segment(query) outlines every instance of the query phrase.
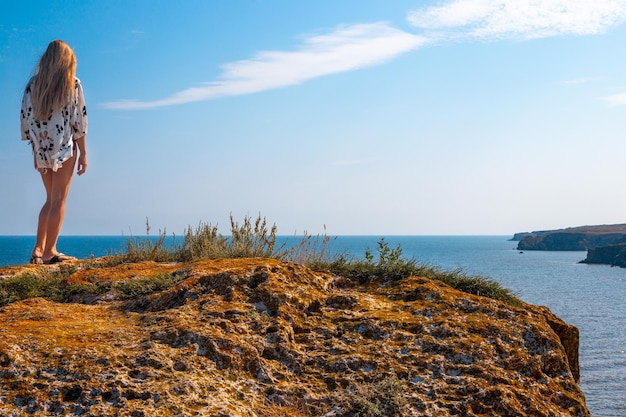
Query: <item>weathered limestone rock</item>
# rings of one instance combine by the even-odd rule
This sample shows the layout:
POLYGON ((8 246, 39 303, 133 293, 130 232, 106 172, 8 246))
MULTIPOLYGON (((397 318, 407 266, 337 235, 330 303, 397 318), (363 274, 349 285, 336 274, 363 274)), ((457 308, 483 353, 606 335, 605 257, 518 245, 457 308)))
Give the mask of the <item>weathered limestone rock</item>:
MULTIPOLYGON (((170 290, 125 301, 111 294, 77 303, 60 304, 37 298, 11 304, 0 310, 0 416, 90 415, 95 416, 347 416, 350 400, 361 389, 389 380, 387 398, 378 398, 384 416, 590 416, 583 394, 577 385, 577 329, 561 321, 545 307, 514 308, 497 301, 460 292, 441 283, 417 276, 395 282, 360 285, 346 279, 312 271, 302 266, 265 259, 202 260, 185 264, 162 264, 148 263, 78 271, 69 279, 73 282, 126 281, 161 273, 178 274, 183 280, 170 290)), ((19 269, 4 269, 0 276, 14 275, 19 269)))

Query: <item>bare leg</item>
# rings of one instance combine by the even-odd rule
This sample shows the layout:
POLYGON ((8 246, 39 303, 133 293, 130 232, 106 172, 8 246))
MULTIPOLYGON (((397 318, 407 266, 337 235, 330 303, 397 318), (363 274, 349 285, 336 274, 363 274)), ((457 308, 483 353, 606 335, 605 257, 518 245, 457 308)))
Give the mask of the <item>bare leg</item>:
POLYGON ((56 245, 63 221, 64 217, 66 201, 70 186, 76 158, 74 156, 63 164, 63 166, 55 172, 51 170, 41 174, 46 192, 46 201, 40 212, 37 233, 37 238, 35 246, 33 250, 33 256, 41 257, 45 262, 57 254, 56 245))
POLYGON ((52 180, 51 175, 52 171, 48 170, 45 174, 41 174, 45 189, 46 189, 46 201, 40 211, 38 221, 37 236, 35 246, 32 252, 32 256, 36 258, 42 258, 43 253, 46 242, 48 215, 50 204, 49 198, 52 180))

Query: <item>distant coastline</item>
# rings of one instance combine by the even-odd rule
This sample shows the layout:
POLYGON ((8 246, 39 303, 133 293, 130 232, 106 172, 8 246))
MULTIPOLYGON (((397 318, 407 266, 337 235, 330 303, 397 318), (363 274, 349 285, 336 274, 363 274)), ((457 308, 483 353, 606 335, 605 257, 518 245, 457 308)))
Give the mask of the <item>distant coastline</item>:
POLYGON ((511 240, 519 242, 517 247, 519 251, 529 250, 552 251, 588 251, 587 257, 581 263, 598 264, 604 264, 614 266, 626 267, 626 224, 583 226, 562 229, 515 233, 511 240))

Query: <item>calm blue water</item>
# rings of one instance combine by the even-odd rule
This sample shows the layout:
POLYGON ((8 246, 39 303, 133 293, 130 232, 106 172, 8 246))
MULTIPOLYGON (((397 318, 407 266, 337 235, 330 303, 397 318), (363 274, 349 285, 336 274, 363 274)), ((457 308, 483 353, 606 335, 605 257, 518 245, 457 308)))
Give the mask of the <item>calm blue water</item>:
MULTIPOLYGON (((462 269, 470 273, 490 277, 513 291, 525 301, 537 305, 545 305, 564 320, 579 327, 581 337, 580 355, 581 367, 581 387, 586 395, 588 407, 596 417, 626 417, 626 269, 577 263, 586 257, 586 252, 548 252, 526 251, 522 254, 515 250, 517 242, 508 241, 509 236, 416 236, 406 237, 390 236, 385 238, 392 248, 400 244, 405 256, 446 269, 462 269)), ((129 238, 120 236, 72 237, 61 236, 58 247, 64 252, 81 258, 98 257, 123 248, 129 238)), ((0 237, 0 266, 24 263, 28 261, 34 237, 0 237)), ((353 237, 343 236, 331 241, 332 250, 350 253, 361 257, 367 247, 375 253, 377 237, 353 237)), ((292 237, 289 241, 297 241, 292 237)))

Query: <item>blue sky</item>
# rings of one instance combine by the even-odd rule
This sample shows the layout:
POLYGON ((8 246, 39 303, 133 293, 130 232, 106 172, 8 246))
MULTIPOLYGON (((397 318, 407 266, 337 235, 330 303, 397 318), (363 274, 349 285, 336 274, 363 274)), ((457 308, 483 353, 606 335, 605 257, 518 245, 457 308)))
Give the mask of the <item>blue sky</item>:
POLYGON ((22 90, 50 39, 64 39, 78 54, 78 75, 83 82, 90 120, 88 137, 89 169, 84 176, 74 178, 62 234, 142 234, 148 217, 153 228, 177 233, 204 220, 228 233, 228 218, 262 215, 284 235, 300 232, 339 234, 500 234, 583 225, 626 222, 625 164, 626 144, 626 0, 553 0, 333 1, 105 1, 49 1, 3 2, 0 8, 0 135, 3 151, 0 157, 2 204, 0 235, 33 234, 44 194, 40 179, 32 167, 29 147, 20 141, 18 116, 22 90))

